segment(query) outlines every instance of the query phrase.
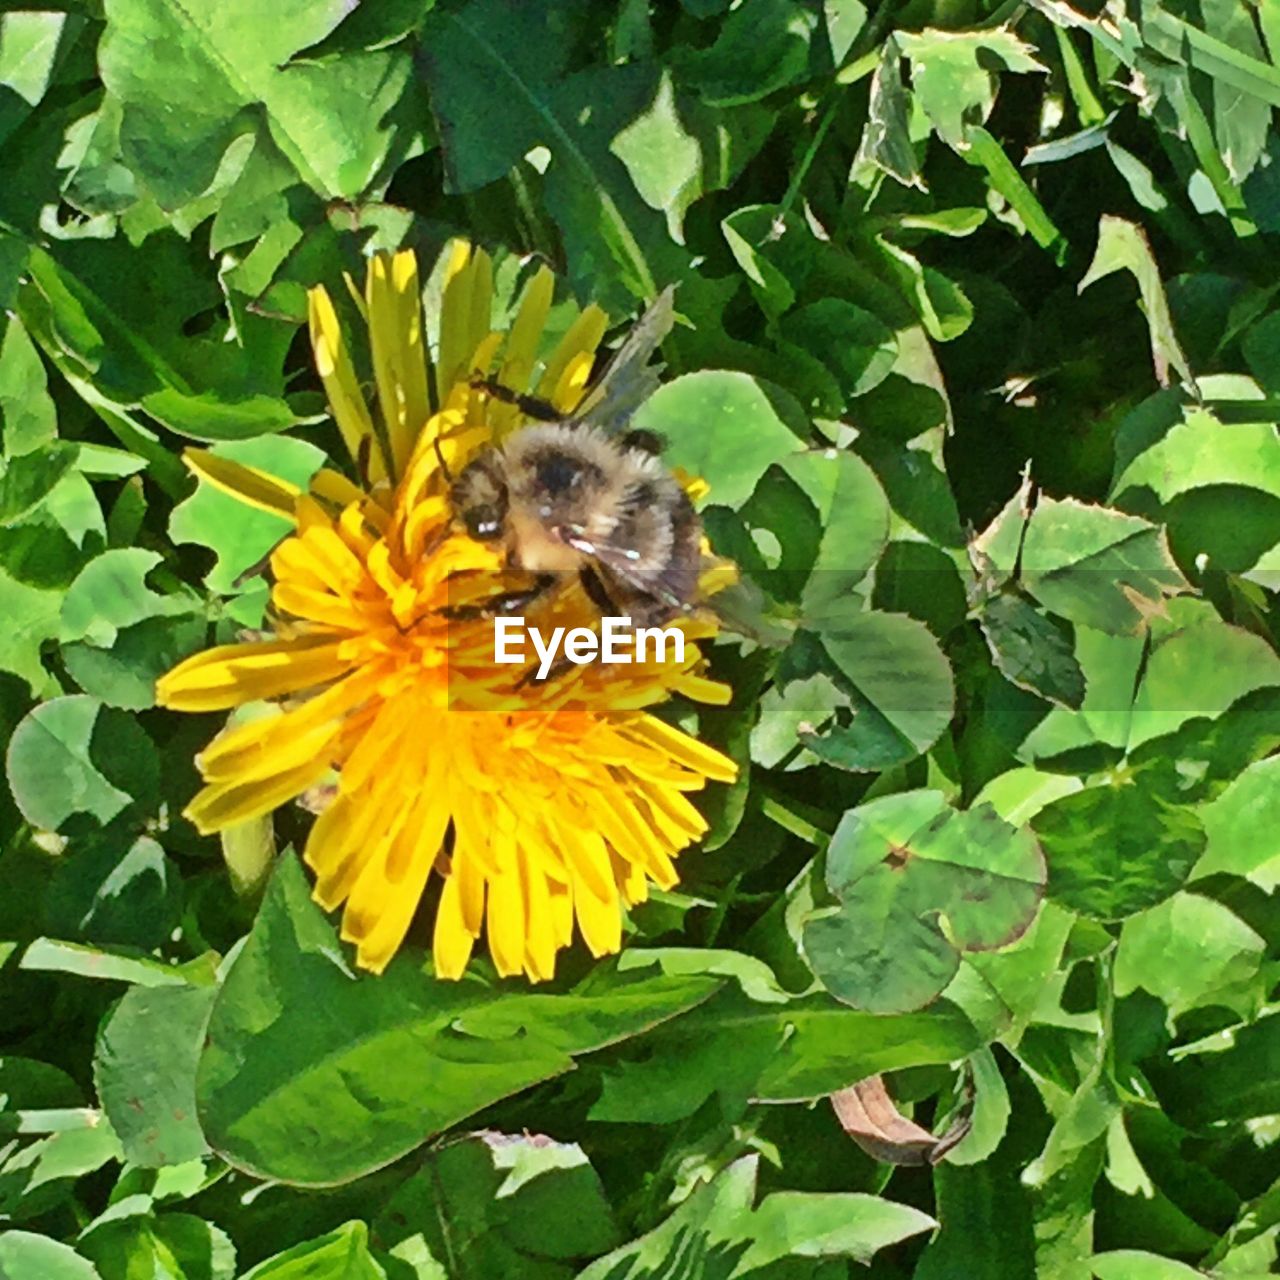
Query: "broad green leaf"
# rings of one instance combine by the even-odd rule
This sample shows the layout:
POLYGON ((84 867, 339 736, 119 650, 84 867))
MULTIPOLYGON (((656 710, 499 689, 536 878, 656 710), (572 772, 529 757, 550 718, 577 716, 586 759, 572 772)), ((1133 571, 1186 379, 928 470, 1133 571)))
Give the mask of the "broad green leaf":
POLYGON ((897 339, 893 331, 872 313, 852 303, 836 298, 827 298, 791 311, 783 320, 781 330, 787 340, 820 356, 834 375, 844 397, 849 400, 869 392, 887 377, 895 362, 898 352, 897 339))
POLYGON ((386 1280, 386 1272, 374 1259, 369 1249, 367 1225, 361 1221, 351 1221, 321 1237, 298 1244, 261 1262, 244 1275, 243 1280, 386 1280))
POLYGON ((103 1280, 93 1265, 67 1245, 47 1237, 20 1230, 11 1230, 0 1233, 0 1275, 6 1280, 103 1280))
POLYGON ((902 52, 895 36, 885 41, 872 79, 867 119, 855 164, 855 170, 867 164, 873 164, 905 186, 926 190, 910 131, 910 103, 903 85, 900 67, 902 52))
POLYGON ((692 1115, 709 1098, 720 1094, 727 1108, 742 1108, 748 1099, 788 1103, 819 1098, 883 1071, 958 1060, 977 1047, 977 1036, 968 1019, 953 1006, 937 1005, 928 1013, 885 1015, 857 1011, 821 992, 780 1003, 773 999, 758 1003, 735 990, 726 990, 683 1018, 651 1033, 649 1057, 624 1062, 606 1073, 604 1091, 590 1113, 598 1120, 667 1123, 692 1115))
POLYGON ((795 0, 744 0, 732 9, 718 28, 714 42, 705 49, 687 52, 677 65, 683 80, 694 88, 707 105, 725 107, 761 99, 804 76, 809 62, 809 45, 817 22, 813 10, 795 0))
POLYGON ((1049 866, 1048 895, 1054 900, 1084 915, 1104 919, 1121 919, 1163 901, 1185 882, 1206 844, 1205 830, 1193 808, 1178 803, 1176 793, 1168 782, 1139 773, 1132 777, 1118 775, 1115 779, 1052 802, 1032 818, 1032 826, 1040 838, 1049 866))
POLYGON ((54 441, 35 450, 10 457, 0 472, 0 529, 10 528, 24 520, 51 494, 76 461, 77 451, 72 445, 54 441))
MULTIPOLYGON (((288 522, 269 512, 249 507, 203 481, 192 496, 175 506, 169 520, 169 538, 176 544, 195 544, 213 550, 216 559, 203 580, 207 588, 222 595, 242 595, 235 607, 236 620, 247 626, 257 626, 266 602, 264 582, 252 576, 240 582, 241 577, 264 563, 265 558, 291 530, 288 522)), ((261 470, 303 488, 322 464, 325 456, 312 444, 282 435, 216 445, 213 453, 261 470)))
POLYGON ((64 601, 62 615, 62 639, 64 643, 82 640, 99 647, 108 648, 115 643, 121 630, 151 617, 172 615, 190 610, 194 600, 158 594, 145 583, 146 576, 162 559, 156 552, 139 549, 108 550, 88 564, 72 584, 64 601))
POLYGON ((922 264, 917 256, 881 235, 875 241, 882 253, 885 267, 897 281, 902 292, 911 304, 929 337, 936 342, 946 342, 959 337, 967 331, 974 318, 973 304, 954 280, 936 268, 922 264))
POLYGON ((146 584, 146 575, 162 561, 158 553, 134 548, 111 549, 89 562, 73 582, 63 602, 61 638, 64 661, 81 688, 113 706, 139 710, 154 705, 154 679, 198 647, 205 638, 205 621, 196 614, 199 602, 192 591, 158 594, 146 584))
POLYGON ((937 1226, 936 1221, 916 1208, 860 1193, 776 1191, 764 1198, 752 1218, 753 1239, 733 1273, 745 1276, 787 1257, 814 1258, 848 1257, 866 1266, 879 1251, 937 1226))
POLYGON ((1010 683, 1069 709, 1080 709, 1085 693, 1084 675, 1073 653, 1069 636, 1062 626, 1022 597, 1013 593, 1002 593, 986 602, 977 617, 996 666, 1010 683))
POLYGON ((1198 1280, 1202 1273, 1187 1265, 1155 1254, 1134 1250, 1116 1250, 1095 1255, 1088 1261, 1092 1274, 1100 1280, 1198 1280))
POLYGON ((20 677, 36 696, 47 696, 57 692, 57 685, 41 661, 41 651, 44 644, 54 639, 58 633, 62 596, 61 589, 43 589, 18 580, 0 567, 0 612, 9 622, 0 635, 0 670, 20 677))
POLYGON ((800 731, 801 741, 825 760, 848 770, 877 771, 909 760, 929 750, 945 730, 953 714, 955 693, 952 671, 935 638, 921 622, 905 616, 871 610, 846 616, 834 602, 823 616, 809 620, 841 689, 850 699, 851 717, 839 717, 834 726, 800 731))
POLYGON ((216 992, 212 986, 138 986, 127 992, 100 1031, 93 1061, 97 1093, 128 1158, 135 1165, 151 1168, 180 1164, 208 1153, 209 1148, 196 1121, 195 1072, 206 1021, 216 992))
POLYGON ((122 981, 142 987, 179 986, 196 983, 211 984, 214 978, 212 963, 217 958, 212 952, 185 965, 172 965, 150 956, 102 947, 95 947, 48 938, 36 938, 24 952, 20 967, 24 969, 68 973, 96 979, 122 981))
POLYGON ((678 65, 682 77, 709 106, 729 106, 761 99, 804 76, 809 64, 809 42, 813 37, 815 23, 813 11, 795 0, 746 0, 733 8, 720 25, 714 42, 705 49, 687 52, 678 65))
POLYGON ((780 463, 782 470, 801 488, 813 504, 821 524, 821 533, 800 598, 803 615, 811 617, 826 617, 838 611, 836 601, 845 600, 871 570, 885 548, 891 522, 888 501, 873 471, 858 456, 844 451, 826 450, 792 455, 780 463))
POLYGON ((967 1066, 972 1074, 973 1098, 970 1130, 959 1143, 946 1152, 945 1160, 948 1165, 971 1166, 987 1160, 1000 1145, 1007 1133, 1011 1112, 1011 1105, 1008 1090, 1000 1071, 999 1064, 991 1049, 984 1046, 970 1055, 967 1066))
POLYGON ((721 229, 730 250, 746 278, 762 310, 770 320, 777 320, 792 307, 796 298, 796 271, 786 269, 796 265, 784 249, 798 239, 798 234, 774 206, 745 206, 722 220, 721 229))
POLYGON ((114 834, 79 842, 73 855, 60 859, 50 879, 42 924, 50 933, 82 939, 100 945, 132 946, 144 950, 160 946, 170 938, 180 919, 182 888, 180 871, 157 841, 147 835, 139 835, 129 843, 114 834))
POLYGON ((950 31, 927 28, 919 33, 898 32, 895 39, 910 63, 912 90, 943 140, 960 151, 966 146, 966 124, 984 124, 995 102, 997 82, 990 68, 993 63, 1014 72, 1039 72, 1047 69, 1032 56, 1032 49, 1007 28, 963 31, 950 31))
POLYGON ((590 994, 540 995, 505 994, 474 978, 457 983, 435 981, 405 954, 381 977, 353 978, 335 935, 311 897, 299 863, 286 856, 269 886, 253 932, 228 972, 212 1010, 196 1083, 201 1127, 214 1150, 239 1168, 299 1185, 332 1185, 380 1168, 491 1103, 572 1068, 574 1055, 631 1037, 702 1002, 721 984, 716 979, 660 977, 631 983, 595 983, 590 994))
POLYGON ((638 193, 651 208, 665 213, 670 236, 678 242, 683 242, 682 219, 688 206, 702 194, 702 155, 698 141, 687 129, 681 118, 672 81, 668 73, 664 73, 650 106, 615 135, 609 148, 626 166, 638 193))
POLYGON ((1245 1018, 1255 1013, 1265 995, 1257 977, 1265 949, 1264 939, 1223 904, 1194 893, 1178 892, 1164 902, 1125 921, 1115 960, 1116 993, 1121 997, 1141 988, 1163 1000, 1174 1017, 1205 1004, 1220 1004, 1235 1009, 1245 1018))
POLYGON ((1146 487, 1165 505, 1177 497, 1204 486, 1229 485, 1258 489, 1280 499, 1280 441, 1272 424, 1254 423, 1223 423, 1207 410, 1195 410, 1130 460, 1111 486, 1114 499, 1123 501, 1128 490, 1146 487))
POLYGON ((601 1258, 578 1274, 577 1280, 725 1280, 755 1274, 785 1258, 851 1258, 867 1263, 879 1250, 937 1225, 933 1219, 915 1209, 871 1196, 852 1193, 803 1193, 782 1191, 771 1193, 755 1208, 757 1156, 739 1158, 698 1189, 665 1220, 646 1235, 601 1258))
POLYGON ((1261 873, 1269 885, 1271 878, 1266 871, 1280 869, 1280 755, 1249 765, 1221 795, 1199 810, 1208 840, 1206 850, 1194 869, 1194 879, 1222 872, 1253 878, 1261 873))
POLYGON ((1139 517, 1069 499, 1057 500, 1042 497, 1031 514, 1021 548, 1021 581, 1029 593, 1048 610, 1072 622, 1114 634, 1138 632, 1149 614, 1158 610, 1164 597, 1188 588, 1169 552, 1163 530, 1139 517))
POLYGON ((1180 1054, 1177 1073, 1161 1073, 1161 1099, 1170 1116, 1180 1124, 1196 1127, 1273 1115, 1280 1109, 1280 1078, 1272 1068, 1280 1051, 1280 1018, 1270 1009, 1257 1022, 1233 1028, 1228 1036, 1213 1036, 1194 1047, 1194 1052, 1180 1054))
MULTIPOLYGON (((1012 1171, 991 1161, 964 1170, 951 1167, 950 1156, 933 1172, 936 1209, 941 1228, 928 1243, 913 1273, 913 1280, 948 1280, 962 1275, 968 1280, 1003 1280, 1007 1277, 1036 1275, 1031 1197, 1012 1171)), ((1065 1278, 1069 1273, 1045 1270, 1038 1274, 1065 1278)))
MULTIPOLYGON (((96 1264, 103 1280, 132 1280, 140 1275, 176 1280, 233 1280, 236 1270, 236 1252, 230 1237, 216 1225, 192 1214, 139 1212, 125 1217, 123 1200, 115 1205, 97 1222, 89 1225, 79 1241, 79 1247, 96 1264)), ((139 1197, 145 1205, 147 1197, 139 1197)))
POLYGON ((921 1008, 940 995, 957 971, 962 950, 991 950, 1013 942, 1029 927, 1045 885, 1044 859, 1030 831, 1009 826, 990 807, 960 812, 949 808, 940 792, 918 791, 877 799, 845 813, 826 853, 826 882, 838 906, 816 910, 804 925, 803 949, 820 980, 833 995, 849 1004, 876 1013, 899 1013, 921 1008))
POLYGON ((134 719, 83 694, 53 699, 35 708, 20 722, 10 741, 5 761, 9 786, 24 817, 35 827, 53 831, 69 828, 76 819, 88 818, 101 828, 121 817, 140 817, 154 810, 158 791, 159 761, 154 745, 134 719))
POLYGON ((747 1156, 734 1161, 711 1181, 698 1187, 672 1214, 650 1232, 597 1260, 579 1273, 575 1280, 727 1280, 735 1274, 742 1244, 748 1236, 756 1190, 757 1156, 747 1156))
POLYGON ((710 370, 684 375, 660 387, 639 410, 634 420, 636 428, 655 432, 665 440, 664 461, 708 482, 711 502, 738 509, 750 496, 769 466, 802 449, 808 425, 791 395, 767 382, 742 373, 710 370))
POLYGON ((0 1132, 6 1140, 24 1128, 24 1113, 35 1111, 64 1110, 78 1107, 82 1101, 80 1091, 73 1080, 58 1068, 40 1061, 7 1054, 0 1062, 0 1132))
POLYGON ((103 249, 94 241, 66 241, 51 252, 34 250, 20 308, 23 321, 49 357, 70 378, 83 379, 92 392, 79 391, 97 410, 99 401, 117 412, 138 406, 170 430, 202 440, 236 439, 284 429, 302 420, 284 397, 283 362, 294 335, 292 325, 256 315, 243 316, 235 326, 222 314, 200 336, 185 337, 184 328, 223 302, 216 283, 192 270, 193 248, 171 234, 150 236, 144 252, 113 241, 103 249))
POLYGON ((356 54, 322 65, 288 65, 296 52, 329 34, 349 9, 338 0, 314 4, 295 0, 263 22, 261 12, 245 0, 214 4, 204 0, 185 8, 174 0, 107 0, 106 27, 99 54, 103 81, 124 106, 121 134, 126 160, 145 180, 162 206, 172 208, 198 195, 209 185, 230 142, 253 125, 246 109, 262 116, 273 140, 309 185, 322 196, 352 198, 361 194, 379 170, 395 137, 395 127, 386 119, 402 92, 408 72, 407 57, 395 50, 356 54))
POLYGON ((619 1244, 620 1235, 600 1179, 579 1144, 558 1142, 541 1134, 509 1134, 488 1130, 451 1143, 426 1157, 426 1167, 402 1184, 373 1227, 380 1245, 398 1254, 403 1241, 417 1238, 434 1258, 449 1258, 450 1276, 463 1280, 485 1280, 490 1276, 531 1274, 551 1279, 572 1274, 572 1261, 593 1257, 619 1244))
MULTIPOLYGON (((15 316, 10 318, 0 345, 0 420, 3 424, 4 455, 8 458, 29 453, 51 443, 56 435, 56 409, 47 389, 47 377, 44 365, 21 320, 15 316)), ((5 18, 12 20, 26 15, 9 13, 5 18)))
POLYGON ((1145 234, 1138 225, 1107 213, 1100 220, 1098 242, 1093 260, 1079 286, 1081 292, 1091 284, 1117 271, 1126 270, 1132 273, 1138 283, 1143 309, 1147 319, 1156 377, 1161 386, 1168 386, 1171 367, 1185 386, 1195 389, 1194 376, 1174 330, 1167 299, 1158 267, 1145 234))
POLYGON ((1153 643, 1133 703, 1132 722, 1128 737, 1130 749, 1172 733, 1193 718, 1223 716, 1233 705, 1254 691, 1280 685, 1280 658, 1261 637, 1223 622, 1208 602, 1189 598, 1169 601, 1167 619, 1158 618, 1153 621, 1153 643))
POLYGON ((554 0, 534 8, 515 0, 471 0, 457 8, 433 10, 422 27, 422 70, 431 92, 431 106, 441 135, 447 188, 453 192, 468 193, 507 175, 536 146, 545 147, 551 158, 545 176, 546 208, 560 228, 566 244, 571 277, 584 294, 605 295, 610 302, 654 296, 663 280, 679 274, 684 258, 666 234, 665 220, 642 201, 622 162, 609 149, 610 142, 653 101, 657 85, 652 66, 590 66, 573 75, 565 74, 574 32, 586 8, 581 0, 554 0))

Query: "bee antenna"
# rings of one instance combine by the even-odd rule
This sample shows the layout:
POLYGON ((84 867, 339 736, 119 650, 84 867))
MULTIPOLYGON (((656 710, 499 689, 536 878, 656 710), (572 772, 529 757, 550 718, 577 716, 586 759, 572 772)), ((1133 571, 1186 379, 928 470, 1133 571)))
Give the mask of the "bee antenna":
POLYGON ((438 436, 432 441, 440 467, 448 484, 453 485, 454 478, 450 468, 444 456, 438 436))

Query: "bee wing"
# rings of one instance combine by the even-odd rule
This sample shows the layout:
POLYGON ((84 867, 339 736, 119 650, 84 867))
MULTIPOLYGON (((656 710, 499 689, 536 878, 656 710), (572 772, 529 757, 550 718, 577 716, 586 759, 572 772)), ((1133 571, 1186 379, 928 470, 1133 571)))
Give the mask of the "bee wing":
POLYGON ((597 426, 610 433, 620 432, 637 409, 659 385, 658 372, 648 365, 651 357, 665 339, 674 324, 674 286, 668 286, 647 309, 616 351, 598 380, 588 390, 574 413, 575 420, 597 426))

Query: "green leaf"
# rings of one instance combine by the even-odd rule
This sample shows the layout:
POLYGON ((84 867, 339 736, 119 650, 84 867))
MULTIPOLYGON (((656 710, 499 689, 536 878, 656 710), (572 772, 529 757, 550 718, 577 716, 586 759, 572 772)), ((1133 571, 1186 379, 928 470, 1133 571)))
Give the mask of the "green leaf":
POLYGON ((319 1238, 298 1244, 261 1262, 244 1275, 243 1280, 385 1280, 386 1273, 375 1261, 369 1249, 367 1225, 361 1221, 351 1221, 319 1238))
POLYGON ((553 0, 534 9, 515 0, 470 0, 457 9, 432 11, 422 29, 422 66, 442 141, 448 189, 468 193, 507 175, 537 144, 549 149, 551 160, 546 173, 546 207, 565 235, 571 275, 585 294, 609 290, 609 300, 655 296, 662 278, 676 276, 681 259, 665 232, 664 220, 644 204, 608 142, 653 101, 656 86, 652 68, 636 64, 623 67, 594 66, 570 76, 564 73, 583 8, 582 0, 553 0))
POLYGON ((465 1280, 482 1280, 497 1275, 569 1276, 569 1260, 593 1257, 618 1244, 620 1236, 600 1179, 578 1144, 557 1142, 541 1134, 509 1134, 488 1130, 451 1143, 426 1157, 426 1167, 402 1184, 373 1228, 381 1246, 397 1252, 402 1241, 418 1239, 432 1256, 450 1259, 450 1275, 465 1280))
POLYGON ((215 994, 212 986, 138 986, 127 992, 101 1030, 94 1055, 94 1076, 98 1095, 129 1160, 140 1167, 153 1168, 179 1164, 206 1154, 209 1149, 196 1120, 195 1071, 205 1026, 215 994))
POLYGON ((86 1228, 79 1242, 82 1250, 94 1261, 104 1280, 133 1280, 134 1276, 152 1275, 181 1280, 233 1280, 236 1269, 235 1249, 229 1236, 213 1224, 191 1214, 175 1213, 152 1214, 141 1208, 149 1203, 149 1197, 139 1196, 116 1202, 99 1220, 86 1228), (129 1199, 138 1200, 140 1212, 125 1215, 129 1199))
POLYGON ((57 686, 42 663, 41 652, 45 643, 54 639, 58 632, 62 598, 61 590, 40 588, 18 580, 0 567, 0 614, 11 621, 0 634, 0 671, 9 672, 23 679, 35 696, 47 696, 57 691, 57 686))
POLYGON ((1116 1250, 1092 1256, 1089 1262, 1092 1274, 1100 1280, 1198 1280, 1202 1273, 1189 1266, 1155 1254, 1132 1250, 1116 1250))
POLYGON ((295 859, 282 858, 249 939, 228 972, 211 1014, 197 1081, 200 1123, 213 1149, 239 1168, 298 1185, 332 1185, 380 1168, 491 1103, 572 1068, 574 1055, 629 1037, 699 1004, 719 986, 717 979, 663 977, 615 985, 597 981, 590 994, 506 995, 473 978, 456 983, 434 981, 404 954, 382 976, 354 979, 295 859))
POLYGON ((1044 888, 1045 862, 1031 832, 1007 825, 990 806, 961 812, 949 808, 940 792, 918 791, 877 799, 845 813, 827 851, 826 884, 839 905, 814 911, 803 927, 803 949, 816 974, 832 994, 855 1007, 878 1013, 906 1012, 927 1005, 943 991, 959 967, 960 951, 997 949, 1014 941, 1030 926, 1044 888))
POLYGON ((1080 709, 1085 693, 1084 675, 1072 651, 1071 641, 1061 625, 1020 596, 1003 592, 982 605, 978 620, 996 666, 1010 683, 1069 709, 1080 709))
POLYGON ((72 584, 63 602, 60 637, 67 666, 82 688, 112 706, 141 709, 154 705, 154 680, 183 657, 199 647, 205 636, 205 619, 194 615, 199 602, 189 590, 162 596, 146 585, 146 575, 162 561, 157 552, 122 548, 107 551, 87 564, 72 584))
POLYGON ((1195 382, 1190 366, 1175 333, 1158 267, 1145 234, 1139 226, 1112 215, 1103 215, 1100 221, 1098 242, 1093 261, 1078 287, 1081 292, 1091 284, 1117 271, 1127 270, 1133 274, 1138 283, 1143 310, 1147 318, 1156 377, 1161 386, 1169 386, 1169 369, 1173 369, 1186 387, 1194 390, 1195 382))
POLYGON ((1166 596, 1185 590, 1188 586, 1169 553, 1164 531, 1148 521, 1107 508, 1092 506, 1071 499, 1057 500, 1041 497, 1026 526, 1021 556, 1022 582, 1029 593, 1048 610, 1072 622, 1114 634, 1135 633, 1166 596))
POLYGON ((758 1157, 746 1156, 734 1161, 710 1182, 702 1185, 666 1219, 646 1235, 601 1258, 578 1274, 577 1280, 724 1280, 756 1273, 785 1258, 851 1258, 867 1263, 879 1250, 937 1225, 919 1210, 871 1196, 852 1193, 773 1192, 754 1209, 758 1157))
POLYGON ((895 39, 911 65, 912 90, 942 139, 959 151, 966 146, 966 125, 985 123, 995 102, 996 78, 988 68, 993 62, 1011 71, 1026 72, 1047 70, 1031 54, 1031 48, 1006 28, 963 31, 947 31, 927 28, 919 33, 898 32, 895 39))
MULTIPOLYGON (((29 453, 51 443, 56 435, 56 409, 47 389, 47 374, 37 351, 20 319, 14 316, 8 322, 0 348, 0 418, 3 422, 4 455, 8 458, 29 453)), ((5 18, 9 20, 29 15, 9 14, 5 18)))
POLYGON ((820 353, 835 377, 846 400, 865 394, 881 383, 888 375, 898 357, 898 343, 895 333, 872 313, 852 303, 836 298, 826 298, 791 311, 782 322, 781 331, 787 340, 811 352, 820 353))
POLYGON ((914 758, 931 748, 947 727, 954 710, 954 682, 951 669, 935 638, 923 624, 907 616, 871 611, 844 616, 839 604, 833 604, 825 615, 810 620, 840 690, 849 697, 852 715, 847 724, 841 717, 833 727, 801 731, 801 741, 823 759, 842 768, 865 771, 880 770, 914 758))
POLYGON ((1142 988, 1165 1002, 1174 1018, 1202 1005, 1219 1004, 1234 1008, 1245 1018, 1255 1013, 1265 996, 1258 978, 1265 947, 1264 939, 1221 903, 1194 893, 1179 892, 1160 904, 1125 921, 1115 960, 1116 993, 1121 997, 1142 988))
MULTIPOLYGON (((19 312, 35 339, 81 395, 111 423, 115 414, 139 406, 168 429, 202 440, 236 439, 284 429, 302 420, 284 397, 283 362, 294 335, 291 324, 246 314, 233 326, 228 316, 217 314, 222 297, 215 283, 193 269, 193 248, 171 233, 149 237, 144 252, 119 242, 64 241, 52 253, 34 249, 30 261, 30 283, 23 287, 19 312), (213 309, 217 318, 199 337, 185 337, 184 329, 213 309)), ((170 0, 140 0, 144 3, 168 4, 170 0)))
POLYGON ((902 52, 895 36, 885 41, 872 79, 867 119, 854 170, 870 162, 905 186, 926 190, 910 131, 910 101, 903 85, 900 67, 902 52))
POLYGON ((9 785, 22 814, 33 826, 52 831, 68 829, 77 818, 89 818, 101 828, 116 820, 135 819, 154 810, 158 794, 159 760, 151 740, 130 716, 107 707, 91 697, 78 695, 53 699, 35 708, 19 723, 10 741, 5 761, 9 785))
POLYGON ((1114 481, 1111 492, 1116 500, 1123 500, 1128 490, 1143 487, 1150 489, 1163 505, 1192 490, 1209 486, 1228 485, 1255 488, 1280 499, 1280 442, 1271 423, 1222 423, 1211 412, 1196 409, 1133 457, 1114 481))
POLYGON ((274 142, 311 187, 324 197, 357 197, 374 178, 392 145, 395 128, 386 119, 402 92, 408 72, 407 57, 395 50, 354 54, 325 65, 288 65, 294 54, 329 33, 348 12, 341 0, 328 0, 318 5, 295 0, 268 21, 246 0, 190 11, 173 0, 107 0, 99 58, 104 82, 124 106, 120 137, 128 164, 145 180, 163 208, 175 208, 208 188, 230 142, 252 126, 246 108, 261 114, 274 142), (162 49, 178 56, 181 62, 157 55, 162 49))
POLYGON ((616 134, 609 148, 626 166, 638 193, 651 208, 665 213, 669 235, 678 242, 683 242, 683 219, 688 206, 702 194, 702 155, 698 141, 687 129, 679 113, 673 83, 668 72, 664 72, 650 106, 616 134))
POLYGON ((1169 784, 1141 773, 1133 777, 1121 777, 1055 801, 1038 812, 1031 824, 1041 840, 1049 866, 1049 897, 1082 914, 1101 919, 1120 919, 1157 904, 1172 894, 1186 879, 1205 847, 1206 833, 1194 810, 1179 803, 1169 784))
POLYGON ((768 467, 801 449, 809 428, 801 410, 789 394, 763 380, 738 372, 709 370, 681 376, 661 386, 641 408, 634 418, 635 428, 655 432, 666 441, 664 461, 706 481, 711 487, 709 502, 735 508, 747 501, 768 467))
POLYGON ((743 0, 720 22, 714 43, 704 49, 687 52, 677 65, 683 81, 696 90, 707 105, 722 107, 757 101, 803 77, 809 65, 809 46, 817 22, 813 11, 796 0, 743 0))
POLYGON ((102 1280, 94 1266, 68 1246, 52 1239, 24 1231, 12 1230, 0 1233, 0 1275, 6 1280, 102 1280))
POLYGON ((1196 879, 1223 872, 1253 879, 1270 866, 1272 871, 1280 868, 1280 755, 1249 765, 1215 800, 1201 808, 1200 814, 1207 836, 1207 848, 1193 871, 1196 879))
POLYGON ((1280 657, 1261 637, 1223 622, 1206 600, 1185 599, 1169 601, 1167 618, 1153 620, 1153 644, 1133 704, 1128 740, 1131 749, 1172 733, 1193 718, 1221 716, 1250 692, 1280 685, 1280 657))
POLYGON ((78 452, 72 445, 55 441, 29 452, 10 457, 0 472, 0 529, 10 528, 24 520, 42 503, 46 500, 75 463, 78 452))
POLYGON ((212 953, 180 966, 147 956, 111 948, 89 946, 46 938, 36 938, 24 952, 20 967, 29 970, 67 973, 96 979, 122 981, 144 987, 183 985, 194 983, 212 984, 214 976, 211 961, 218 958, 212 953))
MULTIPOLYGON (((213 550, 216 559, 202 581, 209 590, 224 595, 242 595, 235 608, 236 619, 244 626, 257 626, 266 602, 264 585, 258 578, 238 583, 239 578, 262 563, 278 543, 292 531, 288 522, 274 514, 247 506, 203 481, 192 495, 173 509, 169 522, 169 538, 176 544, 193 544, 213 550)), ((303 488, 325 460, 322 452, 307 442, 281 435, 214 446, 213 453, 261 470, 303 488)))

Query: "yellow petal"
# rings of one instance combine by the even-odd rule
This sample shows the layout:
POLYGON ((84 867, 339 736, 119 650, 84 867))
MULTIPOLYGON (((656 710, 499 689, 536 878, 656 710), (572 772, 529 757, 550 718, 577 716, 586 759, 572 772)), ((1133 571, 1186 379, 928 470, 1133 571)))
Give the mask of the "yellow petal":
POLYGON ((549 399, 553 394, 570 362, 583 353, 594 353, 607 328, 607 315, 597 306, 591 303, 578 317, 566 332, 549 359, 536 391, 540 398, 549 399))
POLYGON ((446 877, 439 904, 433 937, 433 958, 436 977, 455 980, 461 977, 470 958, 476 936, 466 928, 458 877, 451 875, 446 877))
POLYGON ((253 701, 269 699, 321 685, 346 673, 351 664, 339 657, 340 645, 323 636, 306 640, 281 640, 213 647, 184 661, 157 681, 156 694, 158 704, 173 710, 202 712, 227 709, 253 701))
POLYGON ((417 436, 430 416, 422 317, 416 257, 411 250, 393 256, 381 252, 370 259, 366 283, 366 301, 375 380, 391 452, 394 476, 402 475, 409 462, 417 436))
POLYGON ((227 826, 261 816, 281 806, 321 780, 328 770, 327 761, 321 757, 305 762, 292 769, 265 779, 207 786, 198 793, 184 811, 185 815, 202 834, 213 834, 227 826))
POLYGON ((374 483, 387 478, 386 462, 344 341, 332 301, 323 286, 317 286, 308 293, 310 331, 316 366, 345 445, 358 466, 367 467, 369 482, 374 483))
POLYGON ((627 735, 652 743, 671 759, 714 781, 731 782, 737 777, 737 764, 713 748, 649 715, 642 715, 627 725, 627 735))

